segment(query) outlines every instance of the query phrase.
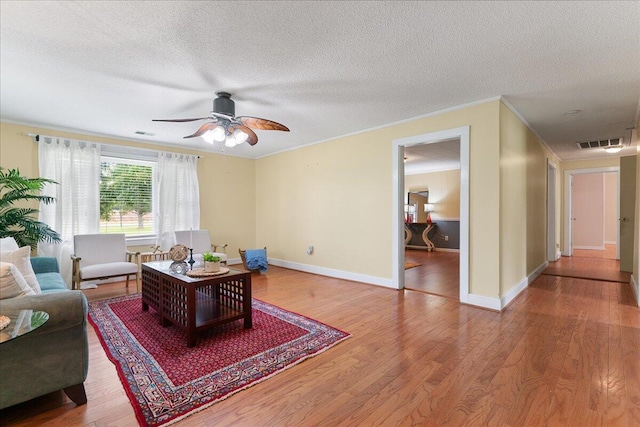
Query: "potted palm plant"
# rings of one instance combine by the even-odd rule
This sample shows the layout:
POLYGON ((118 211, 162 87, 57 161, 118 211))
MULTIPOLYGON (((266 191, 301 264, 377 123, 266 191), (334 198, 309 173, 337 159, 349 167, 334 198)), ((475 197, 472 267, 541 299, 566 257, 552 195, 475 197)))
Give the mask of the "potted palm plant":
POLYGON ((37 220, 38 209, 27 207, 29 202, 41 202, 47 204, 55 202, 55 198, 41 195, 40 192, 46 184, 57 184, 54 180, 43 178, 28 178, 20 175, 19 169, 11 169, 7 171, 0 166, 0 238, 13 237, 20 247, 29 246, 35 249, 39 241, 57 243, 61 241, 59 234, 44 223, 37 220), (18 202, 22 207, 15 206, 18 202))
POLYGON ((220 262, 221 258, 219 256, 215 256, 210 252, 203 253, 204 268, 205 272, 210 273, 220 272, 220 262))

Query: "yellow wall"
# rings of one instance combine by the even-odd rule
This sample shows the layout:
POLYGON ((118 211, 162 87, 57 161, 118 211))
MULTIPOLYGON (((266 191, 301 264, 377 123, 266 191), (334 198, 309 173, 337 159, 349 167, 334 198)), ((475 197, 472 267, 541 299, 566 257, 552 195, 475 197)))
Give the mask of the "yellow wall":
POLYGON ((269 255, 279 259, 332 269, 341 270, 388 279, 392 277, 391 241, 392 237, 392 142, 397 139, 470 125, 470 287, 473 294, 498 297, 498 246, 485 244, 494 240, 499 226, 498 205, 499 155, 498 110, 499 100, 487 103, 416 120, 274 155, 257 160, 256 173, 257 245, 270 247, 269 255), (315 253, 309 257, 305 251, 308 245, 315 246, 315 253))
MULTIPOLYGON (((409 175, 405 176, 405 194, 411 191, 429 190, 429 203, 435 203, 435 211, 431 214, 432 220, 458 220, 460 217, 460 169, 455 170, 441 171, 409 175)), ((419 206, 419 220, 425 216, 423 206, 419 206)))
POLYGON ((546 260, 546 207, 547 153, 538 139, 508 107, 501 103, 500 112, 500 228, 499 232, 500 248, 500 295, 522 282, 530 274, 543 265, 546 260))
POLYGON ((635 230, 634 241, 634 246, 633 269, 632 278, 635 282, 636 290, 637 304, 640 305, 640 278, 639 274, 640 262, 640 141, 638 137, 638 132, 640 128, 640 117, 637 122, 636 127, 632 134, 635 140, 632 140, 632 144, 636 144, 636 201, 634 229, 635 230))
POLYGON ((371 138, 366 134, 349 137, 349 142, 335 141, 315 145, 267 157, 257 161, 256 172, 257 246, 268 246, 269 256, 277 259, 381 277, 390 277, 391 261, 391 239, 390 235, 391 207, 391 166, 389 140, 371 138), (315 253, 310 256, 305 253, 309 245, 315 246, 315 253))
POLYGON ((19 168, 23 176, 38 177, 38 165, 37 144, 25 134, 30 133, 92 141, 116 145, 124 145, 146 149, 155 149, 161 151, 172 151, 203 156, 198 160, 198 173, 201 199, 201 228, 209 229, 213 241, 230 244, 226 251, 231 258, 238 258, 238 248, 255 247, 255 169, 253 160, 220 155, 208 152, 202 152, 186 149, 182 150, 158 145, 154 145, 94 136, 77 134, 2 122, 0 126, 0 166, 6 169, 19 168))
MULTIPOLYGON (((527 255, 526 272, 528 276, 537 269, 543 267, 547 257, 547 240, 548 236, 547 229, 547 162, 552 160, 549 153, 544 148, 536 136, 527 128, 526 172, 527 176, 526 185, 526 225, 527 255)), ((556 205, 559 205, 559 192, 556 192, 556 205)))
MULTIPOLYGON (((470 164, 469 273, 471 294, 497 298, 516 285, 541 262, 539 253, 544 253, 544 239, 531 239, 531 235, 544 236, 544 184, 546 175, 545 152, 528 130, 499 100, 485 103, 265 157, 256 161, 184 150, 205 156, 200 161, 199 174, 201 193, 201 227, 210 229, 214 240, 230 243, 229 254, 233 257, 239 247, 268 247, 270 258, 386 279, 392 278, 392 177, 391 150, 394 140, 464 126, 470 128, 470 164), (316 247, 313 255, 306 255, 308 245, 316 247), (498 232, 503 234, 499 243, 495 243, 498 232)), ((92 137, 2 123, 1 143, 2 167, 19 167, 27 174, 37 174, 36 145, 24 134, 29 132, 164 150, 162 147, 97 137, 92 137)))

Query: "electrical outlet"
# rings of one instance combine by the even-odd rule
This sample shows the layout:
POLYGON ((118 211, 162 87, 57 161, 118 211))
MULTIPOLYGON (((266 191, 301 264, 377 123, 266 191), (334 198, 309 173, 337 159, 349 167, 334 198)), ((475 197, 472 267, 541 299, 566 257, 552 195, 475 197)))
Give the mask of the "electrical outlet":
POLYGON ((314 249, 314 247, 313 246, 309 246, 307 250, 307 254, 310 255, 313 253, 314 249))
POLYGON ((447 235, 445 235, 444 238, 445 241, 449 241, 449 236, 447 235))

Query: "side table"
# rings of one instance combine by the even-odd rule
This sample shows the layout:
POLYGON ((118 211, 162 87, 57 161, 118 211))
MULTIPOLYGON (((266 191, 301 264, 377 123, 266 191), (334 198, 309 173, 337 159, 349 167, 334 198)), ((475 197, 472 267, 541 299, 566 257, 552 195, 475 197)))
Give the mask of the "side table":
POLYGON ((144 252, 140 254, 140 262, 142 263, 146 262, 157 261, 168 260, 169 258, 169 252, 167 251, 154 251, 152 252, 144 252))
POLYGON ((10 322, 4 329, 0 330, 0 343, 6 342, 24 335, 44 325, 49 320, 49 314, 43 311, 23 310, 16 310, 1 314, 10 318, 10 322))

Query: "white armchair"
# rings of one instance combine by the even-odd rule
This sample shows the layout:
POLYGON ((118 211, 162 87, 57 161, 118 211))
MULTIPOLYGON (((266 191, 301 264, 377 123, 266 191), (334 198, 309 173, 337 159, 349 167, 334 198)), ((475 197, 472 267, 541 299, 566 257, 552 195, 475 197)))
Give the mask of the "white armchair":
POLYGON ((126 276, 126 286, 128 289, 130 276, 135 276, 136 282, 136 290, 139 291, 140 283, 140 253, 127 251, 125 234, 87 234, 74 236, 74 254, 70 255, 73 262, 72 271, 72 289, 79 289, 81 282, 86 281, 126 276))
POLYGON ((209 232, 207 229, 196 230, 176 231, 175 234, 177 244, 181 244, 193 249, 193 257, 196 262, 196 265, 203 265, 202 258, 202 254, 206 252, 212 252, 214 256, 220 257, 222 263, 226 263, 228 258, 226 252, 227 244, 215 244, 211 243, 209 232))

